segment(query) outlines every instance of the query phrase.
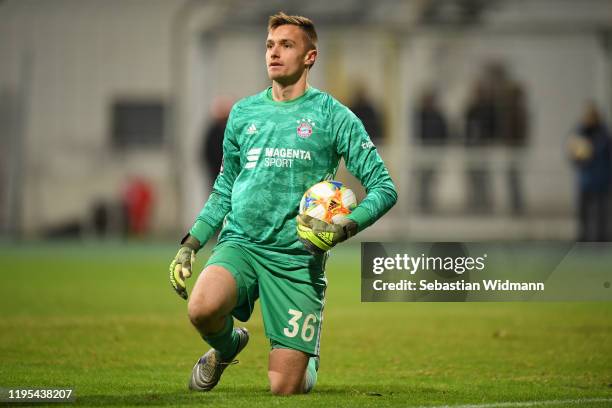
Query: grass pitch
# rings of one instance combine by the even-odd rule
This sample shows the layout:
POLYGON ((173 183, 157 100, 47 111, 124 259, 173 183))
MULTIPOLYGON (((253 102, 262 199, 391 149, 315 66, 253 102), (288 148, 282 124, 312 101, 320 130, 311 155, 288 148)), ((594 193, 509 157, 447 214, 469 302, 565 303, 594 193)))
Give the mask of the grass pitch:
MULTIPOLYGON (((246 325, 252 334, 250 345, 239 355, 240 365, 229 367, 217 388, 206 395, 187 391, 186 385, 193 364, 207 348, 186 318, 186 303, 172 292, 167 277, 167 266, 177 250, 175 245, 84 244, 6 245, 0 247, 0 387, 75 388, 76 405, 98 406, 185 405, 223 407, 256 406, 400 406, 404 407, 508 403, 494 406, 612 406, 612 303, 360 303, 359 246, 345 246, 335 250, 328 264, 329 282, 321 346, 322 358, 318 383, 312 395, 276 398, 267 392, 267 356, 269 349, 258 310, 246 325)), ((200 256, 196 266, 200 268, 206 256, 200 256)))

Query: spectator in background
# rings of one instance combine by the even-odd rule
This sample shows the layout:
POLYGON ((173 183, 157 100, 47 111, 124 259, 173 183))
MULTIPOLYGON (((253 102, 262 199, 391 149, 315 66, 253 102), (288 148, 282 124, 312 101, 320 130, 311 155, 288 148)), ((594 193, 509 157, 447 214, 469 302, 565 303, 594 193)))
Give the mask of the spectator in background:
MULTIPOLYGON (((522 86, 509 75, 506 65, 499 61, 492 61, 484 65, 482 73, 473 90, 471 99, 465 112, 465 141, 468 146, 481 145, 496 145, 500 144, 507 147, 510 153, 508 163, 505 171, 510 211, 515 215, 523 214, 525 207, 521 181, 523 153, 522 149, 526 144, 528 136, 528 117, 525 93, 522 86)), ((468 171, 468 179, 472 200, 468 205, 473 209, 488 211, 492 202, 490 187, 491 181, 488 166, 483 161, 482 165, 474 164, 468 171)))
POLYGON ((154 200, 154 195, 153 188, 150 182, 143 177, 133 176, 128 180, 124 189, 122 198, 127 218, 127 227, 129 236, 136 237, 143 237, 149 232, 154 200))
MULTIPOLYGON (((418 141, 424 146, 443 145, 447 143, 449 134, 446 117, 438 105, 436 92, 432 89, 426 89, 417 105, 414 117, 415 131, 415 135, 418 141)), ((422 164, 416 169, 418 182, 418 206, 420 211, 424 213, 430 213, 435 211, 436 204, 434 194, 435 189, 437 182, 437 172, 438 162, 430 160, 422 164)))
POLYGON ((224 133, 228 117, 233 104, 231 99, 226 97, 218 97, 213 101, 211 111, 212 119, 210 124, 204 133, 200 151, 200 159, 203 177, 208 179, 209 186, 211 189, 219 172, 222 162, 223 153, 222 148, 224 133))
POLYGON ((591 102, 587 104, 583 117, 576 130, 576 135, 572 136, 568 145, 568 153, 575 166, 577 174, 578 196, 578 215, 579 229, 577 237, 579 241, 607 241, 607 205, 611 175, 611 153, 609 132, 602 120, 595 104, 591 102))
POLYGON ((353 97, 352 102, 349 108, 362 122, 373 143, 377 145, 383 142, 383 136, 382 123, 379 112, 374 105, 374 104, 367 92, 365 85, 358 83, 355 87, 355 93, 353 97))
POLYGON ((434 90, 429 89, 424 92, 418 105, 415 117, 416 130, 415 135, 422 144, 427 145, 438 145, 445 144, 449 136, 447 122, 444 114, 439 107, 437 101, 437 96, 434 90))
MULTIPOLYGON (((489 145, 498 138, 498 123, 497 112, 491 84, 484 80, 478 80, 473 89, 471 99, 465 111, 465 142, 467 146, 489 145)), ((467 199, 466 206, 468 211, 479 213, 488 213, 492 211, 492 195, 490 171, 485 157, 481 163, 469 162, 467 170, 467 199)))
POLYGON ((508 85, 499 96, 500 100, 499 117, 499 133, 500 141, 505 145, 512 147, 522 147, 526 145, 528 137, 528 127, 529 129, 526 98, 523 88, 519 83, 512 81, 508 85))
POLYGON ((500 125, 499 129, 500 135, 500 141, 512 151, 506 174, 508 190, 510 201, 510 208, 513 214, 518 215, 524 213, 524 200, 521 180, 523 152, 528 140, 528 130, 529 128, 527 106, 524 89, 519 83, 513 81, 509 81, 500 96, 500 112, 499 110, 500 125))
POLYGON ((474 145, 489 144, 497 138, 498 130, 498 122, 496 106, 492 90, 489 84, 484 81, 480 80, 475 85, 473 89, 471 99, 465 112, 465 140, 467 145, 474 145))

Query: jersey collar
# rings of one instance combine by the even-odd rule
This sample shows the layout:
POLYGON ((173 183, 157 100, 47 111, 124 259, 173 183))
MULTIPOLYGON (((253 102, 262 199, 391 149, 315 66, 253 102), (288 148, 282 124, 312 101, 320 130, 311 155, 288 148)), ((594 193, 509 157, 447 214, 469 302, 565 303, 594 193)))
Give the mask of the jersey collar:
POLYGON ((306 99, 314 92, 314 88, 310 86, 307 87, 304 93, 300 96, 294 99, 287 101, 275 101, 272 96, 272 88, 271 86, 266 89, 264 96, 264 100, 272 104, 280 106, 291 106, 299 103, 306 99))

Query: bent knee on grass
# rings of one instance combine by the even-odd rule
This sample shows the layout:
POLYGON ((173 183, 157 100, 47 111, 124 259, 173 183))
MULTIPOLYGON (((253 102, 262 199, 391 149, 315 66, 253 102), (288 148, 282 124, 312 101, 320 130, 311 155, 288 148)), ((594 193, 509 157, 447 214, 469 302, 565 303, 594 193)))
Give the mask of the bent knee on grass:
POLYGON ((270 356, 268 374, 271 393, 275 395, 291 395, 304 393, 306 369, 309 356, 301 351, 289 349, 278 348, 271 351, 270 356))
POLYGON ((271 376, 270 379, 270 391, 273 395, 280 396, 287 396, 300 394, 304 394, 304 386, 303 381, 296 383, 292 383, 281 380, 279 381, 273 381, 271 376))

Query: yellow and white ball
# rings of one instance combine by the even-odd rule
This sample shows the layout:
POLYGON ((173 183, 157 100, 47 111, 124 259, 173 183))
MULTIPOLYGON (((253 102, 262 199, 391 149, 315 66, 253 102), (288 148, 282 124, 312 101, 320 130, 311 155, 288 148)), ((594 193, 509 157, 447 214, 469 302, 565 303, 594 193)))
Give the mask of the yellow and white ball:
POLYGON ((353 191, 345 186, 340 181, 322 181, 309 188, 303 196, 300 205, 299 212, 324 221, 330 223, 337 223, 340 217, 343 217, 351 213, 357 205, 356 197, 353 191))

